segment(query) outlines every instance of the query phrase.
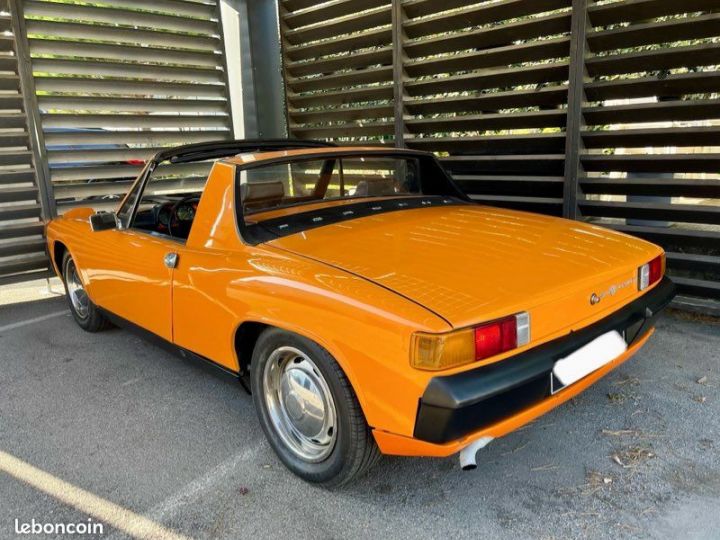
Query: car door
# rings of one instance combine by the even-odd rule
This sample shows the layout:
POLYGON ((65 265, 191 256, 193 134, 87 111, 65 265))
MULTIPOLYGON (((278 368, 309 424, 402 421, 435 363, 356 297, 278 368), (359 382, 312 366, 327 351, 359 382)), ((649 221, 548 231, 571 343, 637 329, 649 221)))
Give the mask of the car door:
POLYGON ((162 174, 153 175, 155 168, 153 164, 143 171, 120 206, 117 215, 117 228, 93 232, 91 244, 83 255, 84 265, 89 282, 89 292, 94 302, 109 312, 161 337, 172 342, 172 280, 178 250, 184 243, 183 238, 173 238, 166 227, 159 226, 159 207, 172 207, 173 198, 158 199, 157 191, 167 190, 168 182, 162 174), (141 214, 145 221, 140 223, 141 214))
POLYGON ((171 300, 173 265, 173 254, 177 253, 178 242, 131 229, 115 229, 94 233, 98 241, 95 253, 89 255, 86 265, 91 287, 89 291, 95 303, 106 310, 124 319, 167 340, 172 340, 172 311, 171 300))

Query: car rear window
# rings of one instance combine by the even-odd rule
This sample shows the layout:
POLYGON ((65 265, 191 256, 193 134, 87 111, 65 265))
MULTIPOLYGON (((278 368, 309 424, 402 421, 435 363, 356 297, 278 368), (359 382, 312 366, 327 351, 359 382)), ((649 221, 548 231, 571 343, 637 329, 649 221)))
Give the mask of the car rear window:
POLYGON ((281 209, 285 213, 297 207, 300 212, 309 205, 328 203, 342 204, 346 201, 364 199, 410 196, 420 195, 419 168, 418 160, 412 158, 348 156, 334 156, 315 160, 274 163, 242 170, 239 174, 240 200, 246 222, 253 223, 276 216, 281 209))

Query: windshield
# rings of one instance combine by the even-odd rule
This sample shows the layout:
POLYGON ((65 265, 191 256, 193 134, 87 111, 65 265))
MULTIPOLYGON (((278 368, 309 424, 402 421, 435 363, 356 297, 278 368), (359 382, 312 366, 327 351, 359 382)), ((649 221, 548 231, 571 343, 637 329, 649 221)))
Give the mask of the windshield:
POLYGON ((346 200, 420 195, 420 189, 418 160, 414 158, 349 156, 335 157, 315 160, 275 163, 239 171, 240 195, 246 222, 255 222, 278 214, 272 211, 300 205, 337 201, 339 205, 346 200))

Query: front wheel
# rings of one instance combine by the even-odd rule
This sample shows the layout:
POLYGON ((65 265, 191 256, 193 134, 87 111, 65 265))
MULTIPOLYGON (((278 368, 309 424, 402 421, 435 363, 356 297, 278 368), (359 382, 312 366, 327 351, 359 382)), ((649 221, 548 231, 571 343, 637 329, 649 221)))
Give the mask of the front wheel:
POLYGON ((253 398, 261 425, 273 449, 284 464, 294 473, 307 481, 330 487, 342 485, 362 474, 379 458, 379 451, 351 386, 341 368, 328 352, 313 342, 295 334, 277 329, 268 329, 261 334, 254 350, 251 365, 251 381, 253 398))
POLYGON ((109 326, 109 322, 90 299, 86 292, 77 266, 69 252, 65 252, 62 264, 62 275, 69 306, 73 316, 79 326, 89 332, 96 332, 109 326))

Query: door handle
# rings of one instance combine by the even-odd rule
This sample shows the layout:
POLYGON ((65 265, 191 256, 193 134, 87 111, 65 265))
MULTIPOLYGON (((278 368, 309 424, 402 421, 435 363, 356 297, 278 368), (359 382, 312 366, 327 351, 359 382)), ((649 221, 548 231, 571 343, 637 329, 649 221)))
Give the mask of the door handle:
POLYGON ((177 267, 178 259, 178 254, 173 252, 169 252, 171 253, 167 253, 164 257, 164 263, 167 268, 172 269, 176 268, 177 267))

